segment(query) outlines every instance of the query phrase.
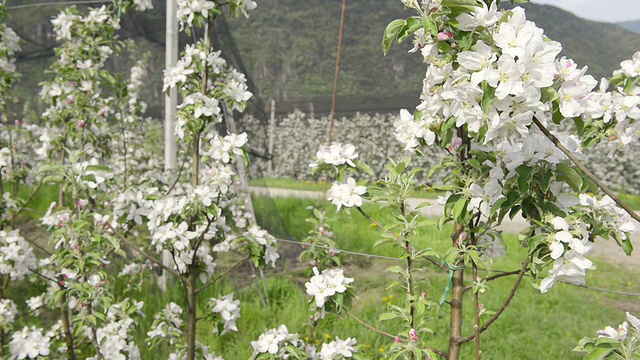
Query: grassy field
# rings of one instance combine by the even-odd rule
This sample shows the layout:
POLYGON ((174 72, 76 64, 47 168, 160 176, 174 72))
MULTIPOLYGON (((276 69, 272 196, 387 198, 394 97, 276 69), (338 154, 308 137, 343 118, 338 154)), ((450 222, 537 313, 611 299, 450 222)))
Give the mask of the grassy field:
MULTIPOLYGON (((581 359, 580 355, 570 351, 584 335, 594 336, 596 331, 607 325, 616 325, 624 319, 624 310, 639 311, 640 305, 633 298, 603 293, 563 284, 556 285, 548 294, 541 295, 526 278, 508 309, 501 317, 482 337, 484 359, 581 359)), ((250 341, 255 339, 266 329, 286 324, 291 332, 299 332, 303 338, 309 335, 307 304, 309 298, 304 292, 304 268, 292 257, 282 262, 278 268, 265 272, 271 306, 263 307, 251 282, 249 269, 235 271, 222 286, 211 290, 203 297, 223 295, 233 290, 242 303, 242 317, 238 322, 239 333, 230 333, 220 337, 213 334, 210 325, 200 322, 199 339, 204 343, 209 344, 226 359, 247 359, 251 353, 250 341), (229 286, 243 284, 241 288, 229 286)), ((354 285, 358 294, 352 312, 362 320, 392 334, 401 330, 397 323, 389 322, 379 323, 377 317, 391 303, 402 301, 405 295, 398 291, 384 291, 386 283, 394 278, 384 271, 387 266, 400 263, 383 260, 372 260, 354 256, 345 256, 346 274, 356 279, 354 285)), ((320 325, 311 341, 317 345, 338 338, 356 337, 366 358, 381 359, 383 350, 391 344, 391 340, 370 331, 349 318, 330 315, 320 325)), ((350 216, 341 214, 332 222, 336 240, 344 250, 390 255, 390 249, 372 248, 372 244, 378 239, 379 229, 367 225, 357 213, 350 216)), ((264 210, 268 210, 269 217, 281 217, 289 234, 294 237, 304 236, 311 226, 303 221, 311 206, 320 206, 319 202, 287 198, 275 199, 255 198, 257 214, 266 217, 264 210)), ((593 286, 640 293, 640 284, 631 280, 639 274, 635 272, 623 278, 616 267, 595 259, 598 269, 590 274, 587 282, 593 286)), ((434 333, 421 335, 431 347, 446 349, 448 338, 447 304, 429 325, 434 333)), ((142 292, 155 295, 146 299, 145 311, 148 315, 144 321, 150 324, 153 312, 168 301, 183 302, 183 296, 175 286, 169 293, 160 294, 152 283, 142 292)), ((488 284, 489 288, 480 300, 488 310, 496 310, 511 289, 513 278, 504 278, 488 284)), ((437 301, 441 296, 448 277, 432 267, 423 272, 430 285, 425 290, 429 297, 437 301)), ((415 242, 424 247, 443 248, 447 246, 448 231, 440 232, 431 228, 424 228, 415 242)), ((513 248, 512 257, 497 259, 495 269, 510 270, 518 268, 525 251, 519 247, 514 237, 509 236, 506 243, 513 248)), ((472 319, 471 298, 466 297, 465 316, 468 321, 472 319)), ((462 359, 473 358, 473 344, 466 344, 462 359)), ((366 210, 378 219, 388 215, 370 206, 366 210)), ((468 334, 473 330, 471 324, 467 322, 463 333, 468 334)), ((143 359, 159 353, 143 351, 143 359)), ((159 349, 163 354, 169 349, 159 349)))
MULTIPOLYGON (((314 181, 316 180, 301 180, 286 178, 268 178, 253 179, 249 181, 249 186, 266 187, 296 190, 317 191, 324 191, 324 181, 322 180, 314 181)), ((436 199, 440 193, 439 193, 432 189, 427 189, 425 190, 417 191, 411 196, 421 198, 436 199)), ((330 181, 327 188, 331 187, 332 182, 330 181)))
MULTIPOLYGON (((597 330, 624 321, 624 311, 640 312, 640 304, 636 298, 604 293, 558 283, 548 294, 542 295, 525 279, 508 309, 482 337, 484 359, 581 359, 580 355, 570 351, 583 336, 594 336, 597 330)), ((201 298, 203 305, 210 296, 221 296, 235 291, 235 298, 241 300, 242 317, 238 322, 239 332, 218 336, 213 334, 211 324, 199 322, 199 342, 209 345, 225 359, 248 359, 252 351, 250 343, 267 329, 286 324, 291 332, 299 332, 303 338, 309 336, 307 303, 309 298, 304 291, 304 283, 309 279, 304 275, 305 267, 297 262, 295 255, 289 255, 274 269, 267 269, 265 273, 271 306, 263 307, 257 295, 250 269, 246 267, 237 269, 219 286, 209 288, 201 298)), ((378 323, 378 317, 388 305, 402 301, 405 295, 399 291, 385 291, 385 285, 395 277, 385 272, 386 267, 403 263, 343 254, 347 276, 355 278, 354 286, 358 295, 351 312, 367 323, 393 334, 400 332, 400 324, 392 322, 378 323)), ((257 197, 254 204, 259 222, 283 239, 302 239, 312 227, 304 219, 310 216, 312 207, 322 207, 321 201, 257 197)), ((390 256, 399 255, 392 247, 372 247, 379 238, 380 230, 354 211, 351 215, 340 212, 331 222, 336 240, 342 250, 390 256)), ((318 345, 338 338, 357 337, 364 358, 379 359, 392 340, 374 333, 349 318, 329 314, 309 341, 318 345)), ((153 315, 171 301, 184 304, 184 295, 179 284, 170 284, 169 291, 162 293, 150 278, 139 292, 130 295, 144 301, 146 317, 142 319, 137 338, 144 359, 167 358, 170 348, 148 349, 145 345, 145 336, 153 320, 153 315)), ((640 273, 638 269, 620 276, 620 269, 599 259, 593 259, 599 269, 590 273, 586 280, 590 286, 640 293, 640 283, 633 281, 640 273)), ((447 304, 429 323, 433 333, 420 335, 432 347, 446 351, 448 333, 447 304)), ((497 310, 511 288, 514 278, 506 277, 490 283, 480 300, 488 310, 497 310)), ((417 247, 443 249, 449 245, 450 227, 442 231, 425 226, 414 240, 417 247)), ((526 253, 512 235, 505 238, 510 249, 510 257, 495 260, 495 270, 516 270, 526 253)), ((424 290, 431 299, 437 301, 443 293, 448 275, 430 266, 422 274, 429 284, 424 290)), ((26 299, 43 291, 24 283, 12 288, 5 295, 26 299)), ((463 334, 471 334, 472 303, 469 295, 465 300, 465 316, 467 320, 463 334)), ((382 222, 391 215, 366 203, 365 211, 382 222)), ((237 258, 232 253, 218 260, 220 273, 237 258)), ((464 346, 463 359, 473 358, 473 343, 464 346)), ((116 287, 122 291, 126 286, 122 279, 113 277, 116 287)), ((291 254, 295 245, 282 244, 283 253, 291 254)), ((32 206, 46 204, 49 199, 41 199, 32 206)), ((335 213, 335 208, 328 204, 328 212, 335 213)), ((49 195, 55 199, 53 190, 49 195)))

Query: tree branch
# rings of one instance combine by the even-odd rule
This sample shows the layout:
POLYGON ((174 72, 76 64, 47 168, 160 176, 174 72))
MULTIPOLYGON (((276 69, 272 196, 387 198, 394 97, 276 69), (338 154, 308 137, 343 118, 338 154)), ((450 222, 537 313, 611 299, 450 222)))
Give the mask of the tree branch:
POLYGON ((44 183, 44 176, 40 181, 37 186, 32 192, 28 198, 27 198, 23 204, 12 216, 12 218, 14 218, 22 212, 29 204, 31 202, 42 187, 44 183))
POLYGON ((370 330, 374 332, 385 336, 395 340, 396 336, 386 332, 378 329, 366 323, 355 316, 345 309, 344 310, 345 314, 354 320, 358 323, 370 330))
POLYGON ((601 181, 586 168, 573 154, 573 153, 563 146, 561 142, 552 134, 549 131, 538 119, 534 117, 533 121, 536 125, 550 141, 570 159, 585 175, 588 178, 592 181, 607 195, 613 199, 615 203, 627 212, 631 217, 637 221, 640 221, 640 217, 626 204, 622 201, 601 181))
POLYGON ((250 258, 250 256, 246 256, 248 257, 244 258, 237 262, 232 266, 224 272, 208 283, 196 290, 196 294, 197 294, 214 284, 242 263, 250 258))
MULTIPOLYGON (((496 279, 503 277, 520 274, 521 270, 515 270, 513 271, 507 272, 503 272, 495 275, 489 276, 483 279, 482 280, 486 282, 495 280, 496 279)), ((472 289, 473 285, 466 285, 464 289, 465 292, 472 289)), ((524 270, 526 271, 530 270, 528 268, 524 270)))
MULTIPOLYGON (((486 331, 492 323, 496 321, 501 314, 502 314, 513 298, 515 294, 517 289, 521 282, 527 270, 530 260, 528 256, 526 260, 523 264, 518 277, 515 282, 508 296, 502 305, 494 315, 484 324, 479 328, 479 333, 486 331)), ((458 339, 458 343, 462 344, 472 340, 475 338, 476 334, 474 333, 464 338, 458 339)))
POLYGON ((168 272, 177 278, 182 282, 185 283, 187 279, 182 276, 179 272, 166 266, 160 261, 155 258, 138 247, 129 240, 123 236, 117 231, 108 224, 104 225, 111 230, 120 240, 147 259, 157 265, 164 270, 168 272))

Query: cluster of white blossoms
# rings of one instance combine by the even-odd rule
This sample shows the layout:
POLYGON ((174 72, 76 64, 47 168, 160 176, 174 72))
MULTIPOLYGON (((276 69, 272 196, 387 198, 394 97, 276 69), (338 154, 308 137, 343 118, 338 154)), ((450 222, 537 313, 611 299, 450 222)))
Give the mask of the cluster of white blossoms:
POLYGON ((36 268, 36 259, 31 247, 25 239, 20 234, 18 229, 12 231, 0 230, 0 274, 7 275, 13 280, 21 280, 32 272, 29 271, 36 268))
MULTIPOLYGON (((233 293, 224 296, 218 299, 213 297, 209 301, 209 305, 213 313, 219 314, 223 321, 223 330, 219 335, 223 335, 229 331, 238 331, 236 321, 241 317, 240 310, 240 300, 233 300, 233 293)), ((217 334, 219 331, 217 327, 215 327, 213 332, 217 334)))
POLYGON ((308 359, 317 360, 330 360, 347 358, 351 358, 358 351, 355 347, 357 343, 356 339, 350 338, 343 340, 339 338, 329 343, 324 343, 319 353, 315 347, 306 343, 300 339, 297 333, 290 333, 285 325, 282 325, 278 328, 269 329, 259 336, 258 340, 251 342, 254 357, 260 359, 260 354, 277 356, 278 359, 283 359, 300 358, 301 355, 308 359), (301 350, 294 355, 291 352, 292 348, 301 350))
POLYGON ((579 224, 570 224, 564 219, 560 217, 556 217, 551 221, 554 231, 547 235, 549 245, 550 255, 554 262, 553 266, 546 278, 541 281, 540 290, 542 293, 546 293, 552 285, 559 281, 579 285, 584 284, 585 270, 593 268, 593 263, 585 257, 593 248, 593 244, 589 239, 584 227, 579 226, 579 224))
POLYGON ((627 320, 620 324, 617 329, 610 326, 608 326, 604 329, 598 331, 599 338, 605 338, 614 340, 619 341, 625 341, 628 337, 633 336, 637 339, 640 334, 640 320, 636 317, 628 312, 626 312, 627 320))
POLYGON ((201 41, 196 44, 187 46, 181 57, 174 66, 165 69, 163 92, 176 87, 187 94, 183 94, 183 102, 178 107, 178 111, 175 131, 178 138, 184 138, 185 130, 189 124, 195 123, 196 129, 206 123, 216 123, 222 121, 222 106, 226 106, 230 110, 243 111, 252 94, 248 89, 246 77, 235 69, 228 67, 226 62, 221 56, 221 51, 207 51, 205 46, 201 41), (187 92, 187 78, 197 76, 195 69, 203 66, 208 67, 213 79, 208 82, 207 94, 214 94, 213 97, 197 92, 187 92))
POLYGON ((264 257, 265 264, 275 266, 275 261, 279 258, 279 254, 277 252, 277 240, 270 234, 265 230, 261 229, 259 226, 255 225, 250 227, 244 236, 252 241, 257 243, 265 248, 264 257))
MULTIPOLYGON (((450 41, 450 36, 427 35, 423 29, 414 34, 414 51, 420 51, 427 66, 421 97, 415 116, 405 110, 401 111, 399 120, 394 123, 396 139, 402 143, 406 151, 412 152, 422 145, 432 146, 438 139, 436 135, 446 121, 455 121, 455 128, 465 127, 468 131, 471 149, 496 153, 495 160, 483 160, 482 166, 489 169, 478 178, 468 179, 460 194, 468 200, 466 211, 480 213, 487 220, 498 201, 505 201, 505 186, 513 187, 514 177, 521 181, 523 168, 538 167, 544 171, 558 171, 559 175, 550 179, 547 189, 559 209, 571 213, 576 205, 583 213, 588 206, 593 209, 590 216, 604 219, 606 228, 616 233, 624 240, 634 228, 628 216, 611 201, 603 200, 602 206, 590 206, 585 194, 578 199, 564 192, 562 166, 567 167, 568 159, 533 123, 536 119, 543 125, 551 123, 553 111, 565 118, 575 118, 591 126, 599 126, 610 142, 613 150, 624 148, 640 135, 640 89, 634 83, 627 89, 618 88, 608 93, 609 84, 604 79, 599 89, 595 90, 598 82, 572 60, 558 57, 562 49, 559 43, 548 39, 540 28, 526 19, 524 9, 517 7, 507 11, 499 10, 495 1, 488 5, 483 3, 472 12, 457 16, 459 30, 483 32, 482 36, 468 49, 462 49, 451 62, 440 43, 450 41), (615 126, 607 125, 614 120, 615 126)), ((586 225, 576 220, 570 225, 556 220, 548 237, 553 267, 540 285, 543 293, 559 280, 575 283, 584 283, 585 270, 592 267, 592 263, 584 257, 592 247, 586 225)), ((573 135, 553 133, 580 161, 586 158, 581 149, 583 139, 573 135)), ((623 62, 617 76, 636 77, 640 68, 640 52, 630 60, 623 62)), ((449 149, 451 153, 463 144, 454 133, 449 149)), ((407 6, 418 8, 417 1, 407 6)), ((590 203, 599 204, 598 200, 592 199, 590 203)))
POLYGON ((177 18, 183 28, 185 24, 189 27, 193 26, 194 20, 196 16, 202 17, 203 19, 207 19, 210 13, 213 13, 216 6, 216 2, 205 0, 177 0, 177 18))
POLYGON ((356 339, 352 338, 348 338, 344 340, 337 337, 333 342, 323 344, 319 356, 319 360, 331 360, 345 358, 351 358, 355 352, 357 354, 357 350, 355 347, 357 343, 356 339))
POLYGON ((319 273, 318 269, 314 267, 313 271, 315 275, 305 284, 307 294, 314 297, 316 307, 323 308, 328 299, 338 293, 343 293, 347 290, 347 286, 355 280, 352 278, 345 277, 342 269, 327 269, 319 273))
POLYGON ((343 207, 358 207, 362 206, 363 201, 361 196, 365 194, 367 190, 365 186, 357 185, 354 178, 348 176, 346 183, 340 184, 342 183, 335 182, 329 190, 327 194, 328 198, 326 198, 336 206, 338 211, 343 207))
POLYGON ((11 353, 10 360, 17 359, 26 359, 24 358, 34 359, 41 356, 48 356, 50 352, 51 340, 51 336, 43 334, 43 329, 33 326, 30 328, 26 326, 21 330, 13 333, 11 342, 9 344, 10 351, 11 353))
POLYGON ((171 302, 162 310, 154 315, 154 320, 153 329, 147 332, 148 339, 161 338, 168 338, 171 344, 173 344, 174 340, 183 334, 181 328, 184 322, 182 318, 183 308, 172 302, 171 302))
POLYGON ((603 226, 617 232, 620 236, 622 240, 628 240, 629 234, 635 232, 636 228, 633 221, 628 213, 622 209, 618 207, 616 203, 608 196, 603 197, 600 201, 590 194, 579 194, 579 201, 581 206, 589 208, 596 212, 598 218, 603 226))
POLYGON ((153 5, 152 0, 133 0, 133 2, 135 6, 138 11, 143 11, 153 9, 153 5))
POLYGON ((0 299, 0 324, 0 328, 9 327, 14 321, 18 313, 17 305, 10 299, 0 299))
MULTIPOLYGON (((129 302, 127 299, 110 307, 106 314, 108 323, 104 326, 97 329, 96 333, 97 341, 100 345, 101 358, 104 359, 141 360, 140 350, 137 345, 133 342, 133 335, 129 333, 135 325, 135 321, 130 316, 127 311, 124 311, 124 306, 129 306, 129 302)), ((143 302, 134 302, 133 307, 137 312, 141 313, 143 302)), ((99 358, 95 357, 87 358, 87 360, 95 360, 99 358)), ((91 336, 91 332, 87 329, 89 336, 91 336)))
POLYGON ((19 43, 20 39, 14 31, 4 23, 0 25, 0 76, 4 78, 8 78, 12 79, 16 76, 15 53, 21 50, 19 43))
POLYGON ((74 170, 77 182, 91 189, 98 189, 105 192, 107 189, 105 181, 113 179, 113 173, 108 169, 103 166, 99 166, 99 162, 97 158, 92 158, 88 161, 78 162, 74 164, 74 170))
MULTIPOLYGON (((215 8, 217 6, 215 2, 206 0, 177 0, 178 9, 177 10, 177 17, 182 27, 186 24, 189 28, 194 25, 194 20, 198 17, 206 19, 215 12, 220 10, 215 8)), ((236 15, 242 14, 246 17, 249 17, 249 12, 257 7, 256 1, 250 0, 230 0, 229 2, 233 9, 235 9, 236 15)))
POLYGON ((276 356, 280 359, 286 359, 291 358, 286 350, 290 347, 304 349, 308 358, 314 359, 318 357, 315 356, 316 351, 313 347, 306 345, 303 341, 299 339, 299 335, 296 333, 291 334, 285 325, 282 325, 278 328, 269 329, 259 336, 258 341, 252 341, 251 344, 253 348, 253 355, 268 354, 276 356))
POLYGON ((320 147, 316 154, 316 158, 309 166, 313 168, 323 164, 338 166, 346 164, 352 167, 356 167, 355 163, 352 161, 359 157, 355 150, 355 146, 351 144, 334 143, 329 146, 324 145, 320 147))

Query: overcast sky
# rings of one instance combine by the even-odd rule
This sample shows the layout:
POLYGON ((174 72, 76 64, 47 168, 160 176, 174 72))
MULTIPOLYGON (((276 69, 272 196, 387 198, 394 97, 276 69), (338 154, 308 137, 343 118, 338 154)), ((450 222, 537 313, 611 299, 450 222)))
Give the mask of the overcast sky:
POLYGON ((611 22, 616 22, 634 20, 640 19, 640 0, 531 0, 532 2, 542 4, 549 4, 564 9, 573 13, 580 17, 596 21, 611 22))

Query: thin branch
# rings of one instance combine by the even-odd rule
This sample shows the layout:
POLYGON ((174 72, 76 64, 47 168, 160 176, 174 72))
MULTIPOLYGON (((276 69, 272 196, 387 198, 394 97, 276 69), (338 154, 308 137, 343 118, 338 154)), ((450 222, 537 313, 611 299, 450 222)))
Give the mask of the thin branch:
POLYGON ((48 277, 47 276, 32 269, 29 269, 29 271, 47 280, 54 283, 59 284, 59 281, 55 279, 48 277))
POLYGON ((34 246, 45 253, 46 255, 50 256, 53 254, 47 250, 43 247, 35 242, 35 240, 31 239, 28 237, 22 234, 20 235, 28 242, 32 245, 34 246))
MULTIPOLYGON (((479 328, 479 333, 486 331, 492 323, 496 321, 501 314, 502 314, 513 298, 515 294, 517 289, 521 282, 529 266, 530 259, 528 256, 526 260, 523 264, 518 277, 515 282, 508 296, 502 305, 494 315, 484 324, 479 328)), ((474 333, 464 338, 458 339, 457 338, 457 342, 461 344, 473 340, 477 334, 474 333)))
POLYGON ((246 256, 248 257, 244 258, 237 262, 232 266, 224 272, 208 283, 196 290, 196 294, 197 294, 214 284, 233 270, 237 267, 242 263, 250 258, 250 256, 246 256))
POLYGON ((378 227, 386 233, 391 236, 398 241, 401 242, 401 241, 400 237, 388 230, 381 224, 369 215, 363 211, 362 207, 357 207, 357 210, 368 220, 373 224, 378 227))
POLYGON ((374 332, 385 336, 395 340, 396 336, 386 332, 378 329, 366 323, 355 316, 345 309, 344 310, 345 314, 350 317, 354 320, 368 329, 374 332))
POLYGON ((573 154, 573 153, 563 146, 561 142, 552 134, 549 131, 538 119, 534 117, 533 121, 536 125, 550 141, 570 159, 585 175, 588 178, 596 184, 603 192, 614 200, 616 204, 626 211, 631 217, 637 221, 640 221, 640 217, 635 212, 635 211, 617 197, 616 194, 586 168, 573 154))
POLYGON ((428 261, 440 268, 446 272, 450 271, 449 270, 449 268, 445 265, 433 258, 425 255, 422 255, 423 258, 428 261))
MULTIPOLYGON (((368 324, 351 313, 344 308, 344 313, 358 323, 370 330, 374 332, 390 338, 396 341, 396 337, 400 342, 407 342, 407 339, 398 338, 394 335, 378 329, 368 324)), ((428 350, 442 357, 446 358, 446 353, 430 347, 424 346, 423 348, 428 350)))
POLYGON ((40 181, 37 186, 32 192, 29 197, 25 200, 24 204, 14 213, 12 217, 14 218, 18 215, 25 209, 42 187, 44 183, 44 176, 40 181))
MULTIPOLYGON (((508 276, 520 274, 521 270, 515 270, 513 271, 500 273, 495 275, 489 276, 483 279, 482 280, 486 282, 492 281, 496 279, 508 276)), ((465 292, 471 289, 472 289, 472 285, 467 285, 464 289, 465 292)), ((524 270, 526 271, 530 270, 528 268, 524 270)))
POLYGON ((164 270, 175 276, 177 278, 182 282, 185 283, 187 279, 182 276, 179 272, 166 266, 160 261, 154 257, 148 254, 119 233, 119 232, 112 228, 108 223, 104 225, 109 228, 120 240, 147 259, 157 265, 164 270))
POLYGON ((447 359, 447 353, 444 352, 427 346, 423 346, 423 350, 424 349, 428 350, 434 353, 439 356, 444 358, 447 359))

